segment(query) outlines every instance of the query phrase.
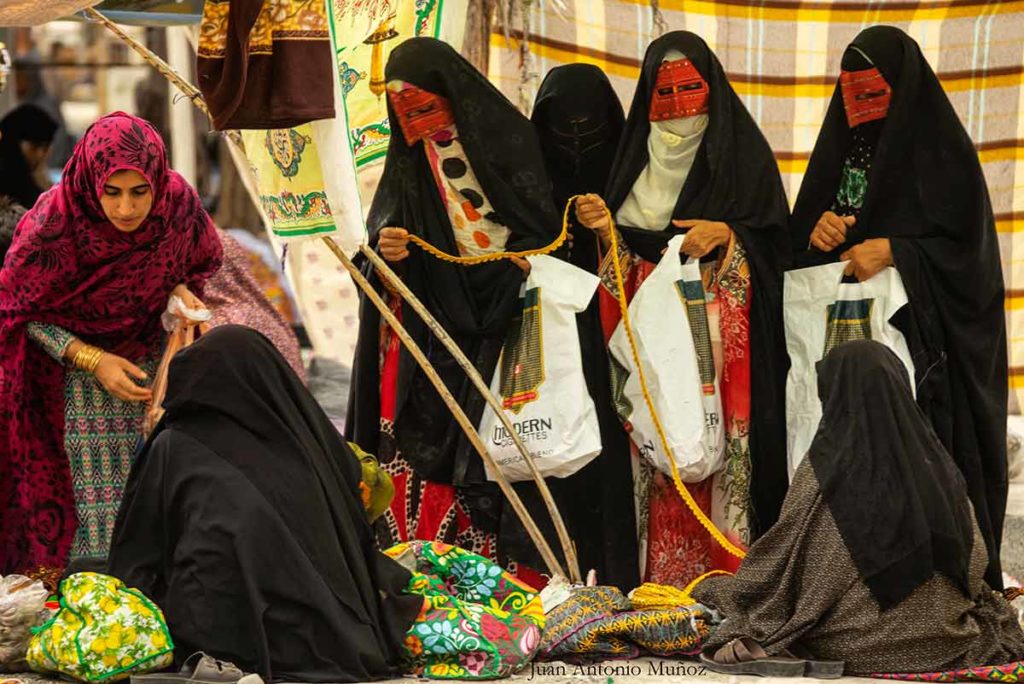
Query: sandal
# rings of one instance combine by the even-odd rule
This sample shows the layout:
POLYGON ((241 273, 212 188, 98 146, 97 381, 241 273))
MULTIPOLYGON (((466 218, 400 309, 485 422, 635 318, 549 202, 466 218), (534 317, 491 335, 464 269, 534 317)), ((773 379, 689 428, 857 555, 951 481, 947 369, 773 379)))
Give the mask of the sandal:
POLYGON ((237 667, 231 663, 218 660, 201 652, 197 652, 187 659, 178 673, 157 673, 131 676, 131 684, 239 684, 240 680, 246 680, 241 684, 262 684, 262 679, 257 675, 246 675, 237 667))
POLYGON ((769 656, 757 642, 747 637, 742 637, 733 640, 723 646, 711 658, 702 652, 700 657, 701 663, 714 672, 722 674, 737 675, 751 675, 769 677, 801 677, 805 675, 807 661, 800 659, 783 656, 769 656))

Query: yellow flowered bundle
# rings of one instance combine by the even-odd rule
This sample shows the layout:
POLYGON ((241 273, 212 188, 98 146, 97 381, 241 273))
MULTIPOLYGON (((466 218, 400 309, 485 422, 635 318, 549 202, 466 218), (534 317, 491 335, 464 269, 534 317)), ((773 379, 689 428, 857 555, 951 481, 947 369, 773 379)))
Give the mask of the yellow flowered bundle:
POLYGON ((97 573, 79 573, 69 577, 60 584, 60 609, 52 620, 36 630, 30 645, 27 660, 32 669, 42 673, 55 672, 88 682, 111 682, 127 678, 131 675, 167 668, 173 661, 173 644, 162 612, 139 591, 127 588, 117 579, 97 573))

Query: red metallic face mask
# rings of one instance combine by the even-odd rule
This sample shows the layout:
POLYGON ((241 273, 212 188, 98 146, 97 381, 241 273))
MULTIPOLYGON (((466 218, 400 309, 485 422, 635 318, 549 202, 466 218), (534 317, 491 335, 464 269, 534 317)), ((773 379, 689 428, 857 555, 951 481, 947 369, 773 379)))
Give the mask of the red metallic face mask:
POLYGON ((650 105, 649 121, 662 121, 686 117, 708 112, 709 86, 694 66, 688 59, 681 59, 664 63, 659 67, 650 105))
POLYGON ((428 138, 439 131, 454 124, 454 119, 449 101, 445 98, 407 84, 400 90, 388 89, 388 95, 394 109, 407 144, 411 146, 423 139, 428 138))
POLYGON ((892 89, 876 67, 864 70, 854 71, 841 71, 840 82, 845 110, 850 128, 853 128, 861 124, 886 118, 891 103, 892 89))

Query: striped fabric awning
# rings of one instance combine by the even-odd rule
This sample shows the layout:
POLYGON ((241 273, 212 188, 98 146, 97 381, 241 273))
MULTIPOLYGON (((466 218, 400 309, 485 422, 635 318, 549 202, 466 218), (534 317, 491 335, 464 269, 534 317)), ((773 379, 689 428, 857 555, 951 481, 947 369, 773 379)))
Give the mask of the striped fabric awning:
MULTIPOLYGON (((668 29, 686 29, 702 35, 721 60, 734 87, 760 125, 775 152, 790 200, 794 201, 838 75, 841 53, 860 30, 876 23, 902 27, 920 43, 978 149, 991 194, 1003 256, 1011 372, 1011 407, 1024 406, 1024 1, 956 0, 909 0, 816 2, 797 0, 660 0, 659 7, 668 29)), ((648 0, 573 0, 565 12, 549 3, 533 3, 524 28, 522 16, 516 14, 513 25, 496 27, 491 38, 490 77, 514 102, 531 101, 544 73, 551 67, 576 61, 596 64, 604 69, 627 107, 630 101, 646 46, 653 37, 654 16, 648 0), (524 34, 530 50, 520 51, 524 34)))

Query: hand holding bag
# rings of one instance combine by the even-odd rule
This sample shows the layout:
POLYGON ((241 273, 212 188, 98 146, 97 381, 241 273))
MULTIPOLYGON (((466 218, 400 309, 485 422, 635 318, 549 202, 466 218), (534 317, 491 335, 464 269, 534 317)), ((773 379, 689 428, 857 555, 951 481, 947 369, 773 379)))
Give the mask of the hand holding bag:
MULTIPOLYGON (((686 235, 672 238, 656 268, 643 282, 629 305, 632 326, 649 391, 683 482, 700 482, 724 466, 724 426, 718 380, 712 351, 705 297, 698 260, 690 259, 683 265, 678 256, 686 235)), ((616 407, 641 455, 665 474, 671 474, 670 456, 664 453, 654 422, 647 408, 624 327, 621 321, 609 341, 613 380, 613 397, 616 407)))

